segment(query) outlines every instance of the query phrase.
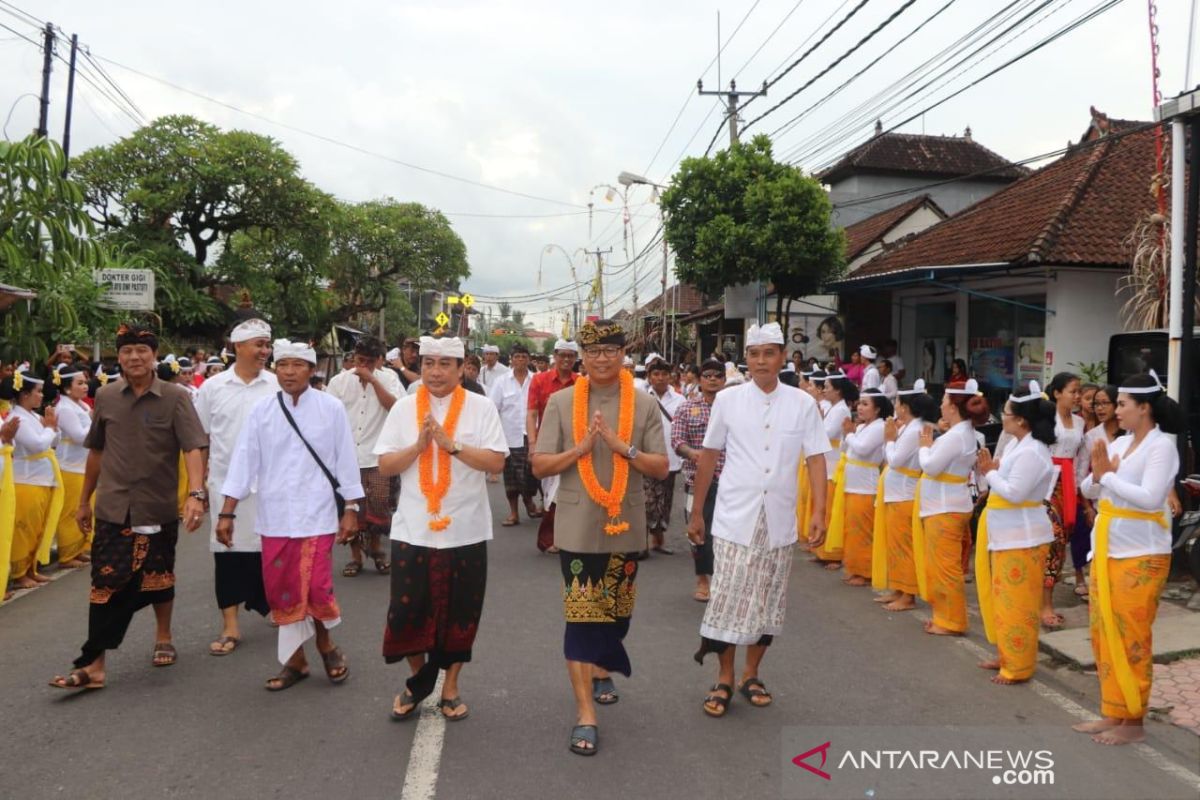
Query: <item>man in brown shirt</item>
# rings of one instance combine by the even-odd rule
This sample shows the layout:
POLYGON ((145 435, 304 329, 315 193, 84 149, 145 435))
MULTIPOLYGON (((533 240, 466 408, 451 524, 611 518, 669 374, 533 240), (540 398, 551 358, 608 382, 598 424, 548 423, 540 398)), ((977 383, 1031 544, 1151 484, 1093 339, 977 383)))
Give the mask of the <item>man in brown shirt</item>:
POLYGON ((189 494, 181 512, 186 531, 197 530, 208 502, 203 485, 202 451, 208 441, 191 401, 190 393, 182 386, 161 381, 154 375, 158 337, 147 328, 122 324, 117 333, 118 359, 125 379, 108 384, 96 393, 93 424, 84 445, 89 448, 82 493, 76 519, 81 531, 92 530, 91 496, 96 495, 88 639, 68 676, 56 676, 50 684, 58 689, 101 688, 105 685, 105 651, 118 648, 135 613, 149 604, 154 606, 157 628, 152 664, 167 667, 176 661, 170 626, 174 594, 174 562, 180 515, 177 496, 181 452, 186 468, 189 494))
POLYGON ((626 337, 619 325, 608 320, 587 323, 578 333, 587 377, 549 397, 531 462, 536 477, 560 476, 554 523, 554 543, 560 550, 566 624, 564 652, 578 709, 577 724, 570 733, 569 748, 579 755, 594 755, 598 743, 594 701, 607 705, 619 700, 609 671, 631 675, 631 666, 623 644, 635 602, 636 555, 646 544, 645 497, 641 477, 666 478, 668 466, 660 409, 647 393, 634 390, 631 377, 621 369, 626 337), (586 429, 577 440, 574 428, 574 407, 586 397, 586 429), (613 481, 618 470, 625 473, 624 488, 613 481))

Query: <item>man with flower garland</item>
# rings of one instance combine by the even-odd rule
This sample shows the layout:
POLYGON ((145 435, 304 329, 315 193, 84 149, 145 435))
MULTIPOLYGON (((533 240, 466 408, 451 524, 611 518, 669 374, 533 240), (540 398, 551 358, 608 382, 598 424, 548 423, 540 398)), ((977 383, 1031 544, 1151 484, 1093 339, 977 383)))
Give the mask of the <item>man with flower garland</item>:
POLYGON ((648 393, 635 390, 632 377, 622 369, 626 335, 616 322, 602 320, 585 324, 578 333, 587 377, 549 397, 532 460, 533 472, 538 478, 560 475, 553 540, 560 551, 565 617, 564 652, 578 710, 577 723, 570 733, 569 749, 579 755, 594 755, 598 745, 595 703, 610 704, 619 700, 609 672, 631 675, 631 665, 623 644, 635 603, 636 557, 646 543, 645 492, 639 476, 664 479, 669 469, 659 407, 648 393))
POLYGON ((407 659, 412 672, 404 692, 394 698, 392 719, 407 720, 434 689, 439 669, 446 672, 438 708, 448 721, 461 721, 470 712, 458 693, 458 678, 464 663, 469 662, 482 611, 487 571, 487 541, 492 538, 492 522, 485 475, 502 471, 509 449, 496 405, 485 397, 466 390, 461 385, 465 352, 461 339, 420 337, 421 386, 392 406, 375 445, 381 475, 401 475, 401 492, 391 528, 392 550, 391 594, 382 650, 387 664, 407 659))

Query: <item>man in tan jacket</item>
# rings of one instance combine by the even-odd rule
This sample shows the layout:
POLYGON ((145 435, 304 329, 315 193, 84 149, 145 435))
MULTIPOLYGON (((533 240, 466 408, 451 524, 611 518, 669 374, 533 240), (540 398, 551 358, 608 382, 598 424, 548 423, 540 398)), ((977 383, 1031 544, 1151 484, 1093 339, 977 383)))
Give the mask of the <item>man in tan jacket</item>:
POLYGON ((593 756, 598 745, 594 702, 608 705, 618 700, 609 671, 631 675, 631 666, 623 644, 635 603, 636 556, 645 544, 645 496, 640 476, 664 479, 669 471, 659 407, 647 393, 634 390, 632 378, 622 368, 626 335, 616 322, 602 320, 585 324, 577 336, 587 376, 549 398, 531 463, 538 479, 560 474, 553 541, 560 551, 566 625, 564 652, 579 714, 568 743, 572 752, 593 756))

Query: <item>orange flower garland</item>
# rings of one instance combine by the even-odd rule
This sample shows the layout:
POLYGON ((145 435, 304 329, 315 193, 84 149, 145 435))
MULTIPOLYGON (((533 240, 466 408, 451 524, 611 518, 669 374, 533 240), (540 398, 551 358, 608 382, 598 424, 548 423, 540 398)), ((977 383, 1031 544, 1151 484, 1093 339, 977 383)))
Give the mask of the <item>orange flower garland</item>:
MULTIPOLYGON (((629 522, 618 519, 627 488, 630 467, 626 459, 613 453, 613 477, 611 489, 606 490, 600 485, 595 473, 592 454, 589 452, 580 458, 577 464, 581 480, 590 498, 605 509, 610 521, 605 526, 605 534, 616 536, 630 529, 629 522)), ((617 435, 622 441, 631 441, 632 437, 635 402, 633 378, 623 369, 619 377, 620 390, 617 435)), ((580 377, 574 384, 573 411, 573 433, 576 446, 586 437, 589 426, 588 404, 590 383, 587 377, 580 377)))
MULTIPOLYGON (((451 517, 441 516, 441 505, 451 485, 451 456, 431 439, 419 458, 419 485, 422 495, 426 498, 427 510, 431 517, 429 528, 434 531, 444 531, 451 523, 451 517), (437 461, 437 479, 433 477, 435 450, 437 461)), ((460 384, 453 392, 449 408, 442 426, 447 435, 453 439, 459 418, 465 402, 465 391, 460 384)), ((422 384, 417 391, 416 414, 419 431, 430 411, 430 393, 422 384)))

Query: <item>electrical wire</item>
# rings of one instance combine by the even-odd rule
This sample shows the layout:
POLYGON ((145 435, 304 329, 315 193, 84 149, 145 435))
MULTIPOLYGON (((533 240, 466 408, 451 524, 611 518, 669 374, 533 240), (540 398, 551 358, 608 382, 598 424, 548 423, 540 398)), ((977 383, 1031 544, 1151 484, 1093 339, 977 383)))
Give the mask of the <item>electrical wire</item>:
MULTIPOLYGON (((853 8, 815 43, 798 58, 780 73, 766 82, 765 88, 770 89, 804 61, 809 56, 867 5, 872 0, 862 0, 853 8)), ((739 111, 755 99, 755 97, 751 97, 740 107, 739 111)))
POLYGON ((736 80, 737 78, 755 59, 805 1, 806 0, 798 0, 791 9, 776 26, 772 31, 747 60, 732 76, 732 80, 736 80))

